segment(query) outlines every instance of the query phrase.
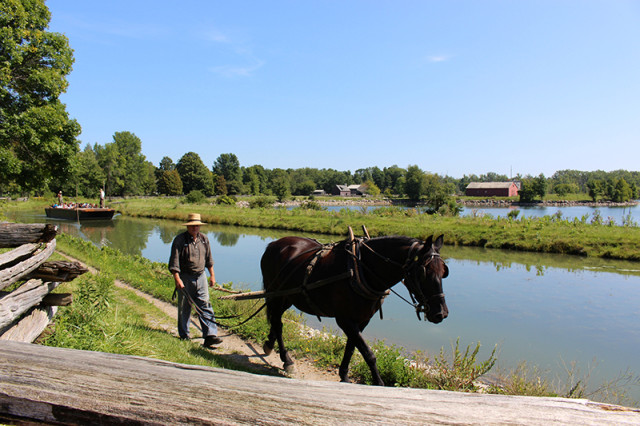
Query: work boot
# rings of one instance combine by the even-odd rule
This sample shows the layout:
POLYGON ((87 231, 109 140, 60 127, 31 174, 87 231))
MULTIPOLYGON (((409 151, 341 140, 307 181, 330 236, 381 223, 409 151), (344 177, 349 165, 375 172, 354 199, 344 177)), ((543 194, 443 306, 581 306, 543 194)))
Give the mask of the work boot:
POLYGON ((214 345, 216 345, 222 343, 222 339, 216 336, 206 336, 204 340, 203 346, 207 348, 209 348, 214 345))

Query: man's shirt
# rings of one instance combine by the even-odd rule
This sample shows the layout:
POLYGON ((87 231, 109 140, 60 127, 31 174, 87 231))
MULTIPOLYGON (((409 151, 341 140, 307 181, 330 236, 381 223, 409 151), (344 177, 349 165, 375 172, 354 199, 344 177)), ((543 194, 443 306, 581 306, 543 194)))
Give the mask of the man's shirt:
POLYGON ((172 243, 170 259, 169 260, 169 270, 173 273, 177 272, 197 275, 203 272, 205 268, 213 267, 213 260, 209 242, 206 236, 199 232, 194 240, 187 230, 177 236, 172 243))

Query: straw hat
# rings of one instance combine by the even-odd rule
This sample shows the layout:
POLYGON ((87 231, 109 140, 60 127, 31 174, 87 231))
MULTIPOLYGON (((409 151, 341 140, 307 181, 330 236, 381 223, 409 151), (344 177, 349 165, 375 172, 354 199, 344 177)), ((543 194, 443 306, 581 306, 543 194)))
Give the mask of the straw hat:
POLYGON ((207 223, 201 222, 201 215, 197 213, 190 213, 188 216, 188 221, 183 225, 203 225, 207 223))

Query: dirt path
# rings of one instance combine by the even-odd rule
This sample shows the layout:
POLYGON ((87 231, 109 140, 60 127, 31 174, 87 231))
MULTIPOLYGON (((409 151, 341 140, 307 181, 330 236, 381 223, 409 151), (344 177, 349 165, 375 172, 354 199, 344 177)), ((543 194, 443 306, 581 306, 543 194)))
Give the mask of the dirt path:
MULTIPOLYGON (((305 380, 339 381, 337 371, 333 370, 329 371, 320 369, 311 362, 304 359, 299 360, 294 358, 295 364, 295 371, 293 375, 287 375, 282 368, 282 362, 275 350, 268 356, 263 353, 261 344, 243 339, 228 330, 219 327, 219 336, 224 341, 212 350, 234 364, 259 372, 268 372, 305 380)), ((116 280, 114 285, 132 292, 148 301, 167 316, 162 320, 154 319, 152 326, 173 335, 177 338, 177 307, 154 297, 137 289, 122 281, 116 280)), ((78 260, 58 251, 59 254, 73 261, 82 263, 92 274, 96 274, 97 270, 83 263, 78 260)), ((198 320, 194 315, 192 323, 192 335, 199 335, 200 331, 194 332, 198 327, 198 320)), ((199 337, 191 339, 201 344, 203 339, 199 337)))

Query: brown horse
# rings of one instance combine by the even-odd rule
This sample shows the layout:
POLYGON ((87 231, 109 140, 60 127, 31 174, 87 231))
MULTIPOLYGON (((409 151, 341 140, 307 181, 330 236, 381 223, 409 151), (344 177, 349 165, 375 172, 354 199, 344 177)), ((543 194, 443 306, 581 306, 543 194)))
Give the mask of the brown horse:
POLYGON ((391 287, 402 280, 412 297, 419 318, 422 312, 430 322, 439 323, 449 315, 442 288, 442 279, 448 277, 448 268, 439 255, 444 240, 442 234, 434 242, 431 236, 425 241, 401 236, 346 240, 327 247, 312 239, 297 237, 285 237, 270 243, 262 256, 261 265, 266 296, 267 316, 271 329, 263 348, 267 355, 272 351, 277 340, 285 371, 293 371, 293 363, 284 345, 282 335, 282 314, 293 305, 307 314, 334 318, 347 337, 346 347, 339 371, 340 380, 347 383, 349 363, 355 348, 359 350, 369 367, 375 384, 384 385, 377 368, 375 356, 361 334, 374 314, 380 309, 383 297, 387 295, 391 287))

